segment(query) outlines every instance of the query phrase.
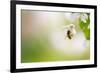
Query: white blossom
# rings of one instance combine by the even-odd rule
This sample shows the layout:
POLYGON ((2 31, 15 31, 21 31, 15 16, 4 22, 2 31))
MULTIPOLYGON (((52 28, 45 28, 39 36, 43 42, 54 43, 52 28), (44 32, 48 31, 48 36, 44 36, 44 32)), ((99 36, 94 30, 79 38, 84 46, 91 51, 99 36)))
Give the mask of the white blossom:
POLYGON ((82 20, 85 24, 87 19, 88 19, 88 15, 86 13, 82 13, 84 14, 81 14, 81 22, 82 20))

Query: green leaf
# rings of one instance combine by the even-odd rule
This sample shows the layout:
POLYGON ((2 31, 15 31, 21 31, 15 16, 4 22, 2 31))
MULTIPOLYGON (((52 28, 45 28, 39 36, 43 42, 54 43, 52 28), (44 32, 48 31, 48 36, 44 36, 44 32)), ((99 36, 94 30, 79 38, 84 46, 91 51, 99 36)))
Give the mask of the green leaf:
POLYGON ((86 38, 88 41, 90 38, 90 28, 87 27, 90 25, 90 15, 88 13, 88 19, 86 19, 86 23, 84 23, 83 20, 82 22, 80 18, 79 20, 79 25, 82 31, 83 31, 86 38))
POLYGON ((87 40, 91 39, 90 38, 90 29, 85 28, 87 29, 83 30, 84 33, 87 40))

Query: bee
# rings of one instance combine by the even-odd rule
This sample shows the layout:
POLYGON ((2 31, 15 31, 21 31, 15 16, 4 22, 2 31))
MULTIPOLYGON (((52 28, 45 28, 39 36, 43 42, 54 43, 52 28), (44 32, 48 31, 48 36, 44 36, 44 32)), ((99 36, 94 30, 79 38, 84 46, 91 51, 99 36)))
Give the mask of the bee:
POLYGON ((70 39, 74 38, 73 37, 76 33, 75 25, 73 24, 71 24, 67 27, 66 36, 67 37, 70 39))

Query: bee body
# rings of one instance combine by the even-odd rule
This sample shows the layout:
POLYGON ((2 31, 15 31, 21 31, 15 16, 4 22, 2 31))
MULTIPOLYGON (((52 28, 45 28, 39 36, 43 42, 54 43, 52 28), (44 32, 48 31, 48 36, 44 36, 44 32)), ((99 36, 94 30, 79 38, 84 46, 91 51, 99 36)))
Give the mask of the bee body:
POLYGON ((67 33, 67 37, 70 39, 72 39, 73 34, 72 36, 71 31, 68 30, 67 33))
POLYGON ((66 37, 69 37, 67 38, 72 39, 75 34, 76 34, 75 25, 74 24, 70 24, 70 26, 69 26, 67 31, 66 32, 66 37))

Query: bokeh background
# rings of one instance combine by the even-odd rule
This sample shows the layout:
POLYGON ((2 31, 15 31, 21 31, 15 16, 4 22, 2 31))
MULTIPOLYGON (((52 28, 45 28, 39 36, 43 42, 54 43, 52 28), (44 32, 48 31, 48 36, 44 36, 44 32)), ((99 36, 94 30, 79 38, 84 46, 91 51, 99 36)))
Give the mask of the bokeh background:
POLYGON ((43 62, 60 61, 70 61, 81 60, 85 60, 90 59, 90 25, 90 13, 82 12, 63 12, 47 11, 43 11, 25 10, 21 10, 21 44, 21 62, 24 63, 39 62, 43 62), (66 35, 66 29, 63 28, 71 24, 74 24, 75 26, 76 32, 75 36, 71 40, 67 38, 68 39, 65 39, 66 35))

